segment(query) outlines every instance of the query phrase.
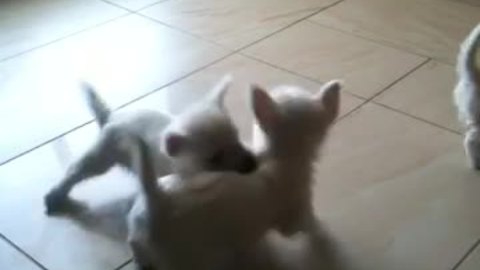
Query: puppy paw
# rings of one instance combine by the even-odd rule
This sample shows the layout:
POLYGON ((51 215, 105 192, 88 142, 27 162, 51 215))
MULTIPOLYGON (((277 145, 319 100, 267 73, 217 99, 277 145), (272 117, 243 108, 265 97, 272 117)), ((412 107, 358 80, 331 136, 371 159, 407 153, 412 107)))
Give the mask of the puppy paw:
POLYGON ((44 198, 44 201, 46 209, 46 214, 49 215, 54 215, 63 212, 66 207, 68 199, 67 195, 66 195, 62 192, 56 189, 54 189, 48 193, 44 198))

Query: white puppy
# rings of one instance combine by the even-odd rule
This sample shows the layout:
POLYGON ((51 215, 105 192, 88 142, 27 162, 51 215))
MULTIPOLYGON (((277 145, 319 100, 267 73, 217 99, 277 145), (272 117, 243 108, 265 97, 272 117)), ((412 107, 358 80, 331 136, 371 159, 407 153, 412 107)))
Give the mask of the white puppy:
POLYGON ((254 111, 259 124, 265 134, 267 145, 261 156, 260 167, 253 174, 243 175, 232 172, 207 172, 198 174, 186 181, 177 175, 171 175, 161 179, 161 186, 157 184, 147 145, 140 142, 140 151, 135 155, 141 181, 145 204, 137 203, 137 211, 132 211, 129 220, 130 240, 134 249, 134 256, 142 265, 151 264, 156 269, 210 269, 235 269, 242 260, 243 255, 247 254, 264 235, 268 229, 277 228, 287 233, 301 229, 310 229, 314 219, 310 199, 310 186, 312 182, 312 162, 316 159, 318 147, 321 143, 339 111, 340 85, 336 80, 324 85, 318 94, 313 95, 294 87, 283 87, 275 90, 272 97, 259 87, 254 87, 252 98, 254 111))
POLYGON ((146 142, 152 154, 155 166, 155 174, 160 177, 174 172, 178 174, 187 176, 198 171, 218 171, 229 170, 246 173, 255 169, 256 162, 252 154, 240 143, 237 132, 223 105, 226 91, 229 86, 231 79, 227 76, 202 100, 178 116, 173 118, 168 115, 154 110, 145 110, 128 113, 112 113, 90 85, 84 85, 89 105, 101 129, 100 137, 93 146, 78 160, 71 165, 62 181, 49 192, 45 198, 47 213, 52 213, 62 210, 67 204, 68 194, 74 186, 83 180, 104 173, 115 165, 120 165, 132 171, 130 151, 128 144, 130 136, 137 136, 146 142))
POLYGON ((457 70, 458 82, 454 91, 455 102, 457 107, 460 121, 466 126, 466 131, 464 141, 464 146, 470 165, 475 169, 480 169, 480 71, 476 63, 476 54, 480 41, 480 23, 472 30, 470 34, 465 40, 461 46, 457 62, 457 70))

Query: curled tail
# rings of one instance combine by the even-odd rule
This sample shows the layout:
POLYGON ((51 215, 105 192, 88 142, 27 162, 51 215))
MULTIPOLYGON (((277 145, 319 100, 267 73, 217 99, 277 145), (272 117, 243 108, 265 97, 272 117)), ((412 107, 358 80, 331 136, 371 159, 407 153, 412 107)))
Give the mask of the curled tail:
POLYGON ((458 56, 457 63, 457 71, 459 74, 459 76, 466 76, 469 80, 479 82, 480 78, 478 67, 476 65, 476 56, 477 50, 480 44, 480 24, 478 24, 470 33, 468 37, 465 39, 460 48, 460 52, 458 56))
POLYGON ((169 203, 169 198, 158 184, 153 158, 147 145, 142 139, 137 137, 135 141, 132 145, 134 148, 133 158, 132 162, 133 168, 136 168, 142 191, 145 197, 147 207, 147 211, 158 217, 158 213, 152 213, 152 211, 156 212, 160 212, 167 215, 169 203))
POLYGON ((83 81, 82 85, 82 89, 84 90, 88 106, 94 115, 97 122, 100 127, 104 126, 107 123, 111 113, 111 111, 106 104, 102 99, 96 92, 93 86, 83 81))

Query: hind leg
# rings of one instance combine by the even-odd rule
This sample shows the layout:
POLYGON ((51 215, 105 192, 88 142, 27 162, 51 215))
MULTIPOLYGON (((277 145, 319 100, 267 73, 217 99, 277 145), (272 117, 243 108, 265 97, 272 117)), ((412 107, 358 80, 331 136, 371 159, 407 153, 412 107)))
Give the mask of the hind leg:
POLYGON ((103 133, 98 141, 79 159, 69 167, 65 176, 60 183, 50 190, 44 199, 45 201, 47 214, 52 214, 61 211, 63 207, 68 201, 68 195, 72 188, 80 182, 91 177, 104 173, 116 163, 118 158, 118 151, 116 148, 114 133, 108 131, 103 133))
POLYGON ((480 132, 478 128, 476 127, 472 127, 467 130, 467 131, 465 135, 464 142, 464 146, 466 154, 469 164, 472 168, 476 170, 480 170, 480 132))
POLYGON ((152 263, 151 258, 149 254, 148 241, 148 226, 145 214, 145 210, 142 198, 137 198, 132 206, 130 211, 127 216, 127 226, 128 232, 127 241, 131 249, 133 254, 133 258, 136 268, 140 270, 154 269, 152 263))

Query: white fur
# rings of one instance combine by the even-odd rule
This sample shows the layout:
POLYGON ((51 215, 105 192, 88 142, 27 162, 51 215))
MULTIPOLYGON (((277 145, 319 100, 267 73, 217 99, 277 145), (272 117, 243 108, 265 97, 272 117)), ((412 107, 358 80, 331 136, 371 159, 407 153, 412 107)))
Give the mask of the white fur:
POLYGON ((135 256, 149 259, 157 269, 173 269, 177 270, 190 269, 234 269, 243 262, 242 258, 265 234, 268 229, 275 228, 288 235, 300 230, 314 230, 315 220, 311 204, 312 163, 316 157, 318 148, 338 113, 340 84, 335 81, 325 85, 317 95, 312 95, 300 89, 292 87, 283 87, 275 90, 272 97, 259 87, 254 87, 252 101, 257 120, 266 137, 267 145, 259 156, 262 165, 253 174, 243 175, 232 172, 206 172, 194 175, 186 181, 176 174, 161 178, 161 185, 157 185, 151 162, 145 147, 140 147, 140 154, 136 154, 144 196, 143 206, 129 216, 130 229, 133 235, 139 232, 148 232, 148 236, 139 237, 143 253, 135 256), (165 183, 169 183, 169 188, 165 188, 165 183))
POLYGON ((174 172, 182 175, 204 170, 249 170, 254 164, 253 155, 243 147, 238 138, 237 130, 223 107, 225 93, 231 82, 230 77, 225 77, 205 98, 194 105, 178 116, 174 117, 152 110, 144 110, 127 113, 112 113, 91 86, 87 84, 83 84, 89 106, 93 112, 101 128, 101 133, 99 138, 93 146, 81 157, 71 165, 62 181, 49 192, 45 198, 48 213, 59 212, 68 200, 68 194, 75 185, 84 180, 104 173, 115 165, 120 165, 132 171, 130 145, 132 136, 139 137, 146 142, 152 154, 153 161, 155 165, 155 172, 158 177, 167 175, 174 172), (176 146, 179 150, 175 154, 162 151, 161 144, 165 145, 165 139, 174 136, 180 139, 176 146), (217 152, 225 153, 214 164, 210 164, 209 158, 217 152))
POLYGON ((457 71, 458 81, 454 93, 454 97, 460 120, 466 127, 464 145, 467 157, 471 166, 476 169, 480 169, 480 71, 476 62, 476 54, 480 41, 480 23, 471 32, 462 44, 459 53, 457 63, 457 71))

